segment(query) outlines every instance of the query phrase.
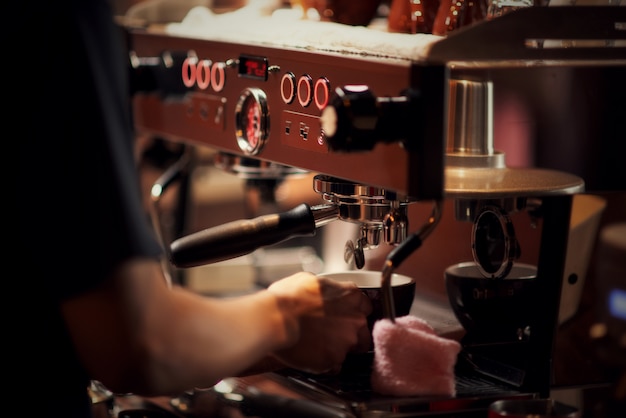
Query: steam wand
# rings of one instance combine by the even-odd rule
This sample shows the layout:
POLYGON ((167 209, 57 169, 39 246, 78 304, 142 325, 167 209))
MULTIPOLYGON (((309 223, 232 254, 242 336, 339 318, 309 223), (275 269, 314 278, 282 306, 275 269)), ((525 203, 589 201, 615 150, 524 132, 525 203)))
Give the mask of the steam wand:
POLYGON ((160 209, 161 200, 168 188, 189 174, 193 160, 193 152, 191 148, 185 148, 184 151, 177 161, 168 168, 153 184, 151 188, 150 195, 152 205, 149 212, 150 217, 157 239, 166 252, 166 257, 161 262, 163 271, 169 286, 172 286, 172 278, 174 274, 168 261, 170 257, 170 247, 166 243, 166 232, 161 219, 161 207, 160 209))
POLYGON ((391 290, 391 280, 393 272, 407 257, 420 247, 422 243, 430 234, 438 224, 441 218, 443 207, 443 203, 440 199, 434 202, 431 214, 426 222, 417 232, 412 234, 388 254, 382 272, 381 286, 383 303, 383 312, 385 317, 391 320, 395 324, 395 311, 392 291, 391 290))

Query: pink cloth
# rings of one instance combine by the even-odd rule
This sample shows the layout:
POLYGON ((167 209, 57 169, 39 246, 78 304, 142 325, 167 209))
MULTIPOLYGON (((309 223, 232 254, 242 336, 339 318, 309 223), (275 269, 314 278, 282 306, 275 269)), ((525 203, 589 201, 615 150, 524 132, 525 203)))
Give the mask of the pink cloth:
POLYGON ((378 320, 373 326, 374 358, 371 380, 372 389, 379 394, 396 396, 447 395, 452 396, 456 395, 454 367, 456 363, 457 356, 461 349, 459 342, 438 336, 430 325, 425 321, 417 317, 410 315, 396 318, 394 323, 387 319, 378 320))

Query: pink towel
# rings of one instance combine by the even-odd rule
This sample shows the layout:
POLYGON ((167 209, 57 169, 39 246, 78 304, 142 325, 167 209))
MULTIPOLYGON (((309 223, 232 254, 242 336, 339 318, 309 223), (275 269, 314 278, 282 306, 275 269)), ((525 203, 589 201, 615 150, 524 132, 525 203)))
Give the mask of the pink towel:
POLYGON ((452 396, 456 395, 454 368, 457 356, 461 348, 460 344, 456 341, 438 336, 430 325, 420 318, 410 315, 397 318, 393 324, 389 319, 378 320, 373 326, 374 357, 371 381, 372 389, 379 394, 396 396, 447 395, 452 396))

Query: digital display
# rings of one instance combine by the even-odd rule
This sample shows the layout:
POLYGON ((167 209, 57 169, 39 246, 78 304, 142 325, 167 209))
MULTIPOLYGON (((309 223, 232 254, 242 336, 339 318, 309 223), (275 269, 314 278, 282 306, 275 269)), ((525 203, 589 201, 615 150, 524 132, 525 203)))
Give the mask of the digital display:
POLYGON ((267 58, 257 56, 241 55, 239 58, 239 75, 243 77, 266 81, 268 77, 268 63, 267 58))

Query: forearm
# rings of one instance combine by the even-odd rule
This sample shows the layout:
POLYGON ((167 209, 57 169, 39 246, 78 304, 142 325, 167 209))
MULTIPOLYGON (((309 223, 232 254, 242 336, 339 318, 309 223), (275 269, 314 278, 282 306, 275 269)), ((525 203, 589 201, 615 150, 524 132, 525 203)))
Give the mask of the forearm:
POLYGON ((147 365, 157 393, 167 389, 170 382, 187 381, 197 387, 208 387, 225 377, 267 370, 266 367, 275 367, 276 363, 271 365, 266 355, 285 346, 296 338, 287 335, 282 314, 276 305, 275 297, 269 293, 264 291, 256 294, 230 300, 208 299, 174 289, 171 302, 174 306, 167 310, 177 315, 170 322, 179 326, 162 326, 157 330, 152 330, 149 334, 158 336, 159 341, 150 347, 153 361, 147 365))
POLYGON ((106 286, 69 302, 64 305, 64 314, 79 353, 90 373, 113 391, 143 394, 173 394, 196 387, 208 387, 225 377, 237 375, 258 364, 269 353, 292 343, 297 337, 287 326, 273 294, 265 291, 235 299, 211 299, 177 288, 170 289, 159 277, 160 265, 144 261, 125 265, 106 286))

